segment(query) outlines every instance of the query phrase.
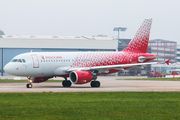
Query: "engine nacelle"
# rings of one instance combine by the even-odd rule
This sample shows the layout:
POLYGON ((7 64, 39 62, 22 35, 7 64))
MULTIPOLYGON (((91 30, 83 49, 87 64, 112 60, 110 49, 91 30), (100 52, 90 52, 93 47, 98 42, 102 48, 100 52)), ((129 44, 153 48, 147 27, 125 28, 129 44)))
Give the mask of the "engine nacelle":
POLYGON ((90 71, 73 71, 71 72, 69 78, 70 76, 70 81, 75 84, 84 84, 90 82, 93 78, 93 77, 90 71))

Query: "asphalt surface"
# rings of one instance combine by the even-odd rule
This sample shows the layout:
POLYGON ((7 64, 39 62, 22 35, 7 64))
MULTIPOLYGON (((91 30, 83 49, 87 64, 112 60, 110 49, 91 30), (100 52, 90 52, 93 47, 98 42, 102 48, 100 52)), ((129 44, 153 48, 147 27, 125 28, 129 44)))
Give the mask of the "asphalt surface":
MULTIPOLYGON (((150 81, 144 80, 146 81, 138 80, 117 80, 115 79, 122 78, 120 79, 125 78, 127 77, 123 77, 109 76, 105 77, 99 76, 98 79, 100 81, 101 85, 99 88, 92 88, 90 87, 90 83, 80 85, 72 84, 72 86, 68 88, 62 87, 62 83, 60 82, 49 82, 37 83, 33 83, 33 88, 26 88, 26 84, 28 83, 0 83, 0 92, 92 92, 115 91, 180 91, 180 81, 150 81)), ((27 78, 22 78, 11 76, 1 76, 0 78, 3 79, 25 79, 27 78)), ((54 78, 57 79, 63 80, 62 78, 54 78)), ((135 78, 137 77, 133 77, 131 78, 135 78)))

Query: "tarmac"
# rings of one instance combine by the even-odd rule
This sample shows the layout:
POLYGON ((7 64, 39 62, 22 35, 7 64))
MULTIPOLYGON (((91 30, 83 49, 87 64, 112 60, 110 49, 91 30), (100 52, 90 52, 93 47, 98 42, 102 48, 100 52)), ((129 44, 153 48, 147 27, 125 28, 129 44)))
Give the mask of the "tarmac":
MULTIPOLYGON (((180 91, 180 81, 160 81, 140 80, 122 80, 125 78, 139 78, 137 77, 130 77, 122 76, 124 77, 118 76, 98 76, 98 81, 100 81, 101 85, 99 88, 92 88, 89 83, 84 84, 80 85, 74 84, 73 83, 71 87, 63 87, 61 82, 47 82, 37 83, 33 83, 33 88, 26 88, 26 84, 28 83, 0 83, 0 91, 1 93, 6 92, 100 92, 119 91, 140 91, 138 92, 153 91, 159 92, 168 91, 180 91), (118 79, 123 79, 121 80, 116 80, 118 79)), ((28 78, 23 78, 12 76, 0 76, 0 79, 13 79, 17 80, 22 79, 26 79, 28 78)), ((63 78, 55 78, 53 79, 63 80, 63 78)), ((140 75, 140 78, 147 78, 146 76, 142 77, 140 75)))

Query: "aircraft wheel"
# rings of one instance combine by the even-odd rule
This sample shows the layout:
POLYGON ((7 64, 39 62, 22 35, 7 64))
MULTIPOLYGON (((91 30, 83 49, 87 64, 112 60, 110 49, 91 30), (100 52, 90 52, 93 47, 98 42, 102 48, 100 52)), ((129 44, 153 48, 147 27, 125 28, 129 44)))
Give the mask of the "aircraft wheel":
POLYGON ((100 82, 98 81, 92 81, 91 83, 91 87, 100 87, 100 82))
POLYGON ((70 87, 72 83, 68 80, 64 80, 62 83, 63 87, 70 87))
POLYGON ((95 81, 95 87, 100 87, 100 82, 99 81, 95 81))
POLYGON ((67 87, 71 87, 72 84, 69 79, 67 82, 67 87))
POLYGON ((25 86, 28 88, 32 88, 32 84, 30 83, 29 83, 25 86))
POLYGON ((95 81, 91 81, 91 87, 95 87, 94 86, 95 81))

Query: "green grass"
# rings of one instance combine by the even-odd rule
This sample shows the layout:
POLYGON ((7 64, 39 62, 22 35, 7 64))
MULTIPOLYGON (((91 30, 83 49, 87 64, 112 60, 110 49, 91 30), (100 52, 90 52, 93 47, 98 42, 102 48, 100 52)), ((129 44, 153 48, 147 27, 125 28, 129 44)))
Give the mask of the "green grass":
POLYGON ((0 93, 0 119, 11 119, 15 120, 16 119, 20 120, 29 119, 34 120, 32 119, 53 120, 59 119, 76 120, 116 120, 123 119, 130 120, 134 119, 139 120, 180 120, 180 92, 86 92, 78 93, 80 92, 70 93, 56 93, 48 92, 50 93, 43 92, 45 93, 0 93))
MULTIPOLYGON (((20 80, 6 79, 0 79, 0 83, 15 83, 24 82, 28 82, 28 80, 20 80)), ((47 82, 62 82, 64 80, 47 80, 49 81, 44 81, 47 82)))
POLYGON ((180 78, 121 78, 119 79, 115 79, 118 80, 149 80, 162 81, 180 81, 180 78))

